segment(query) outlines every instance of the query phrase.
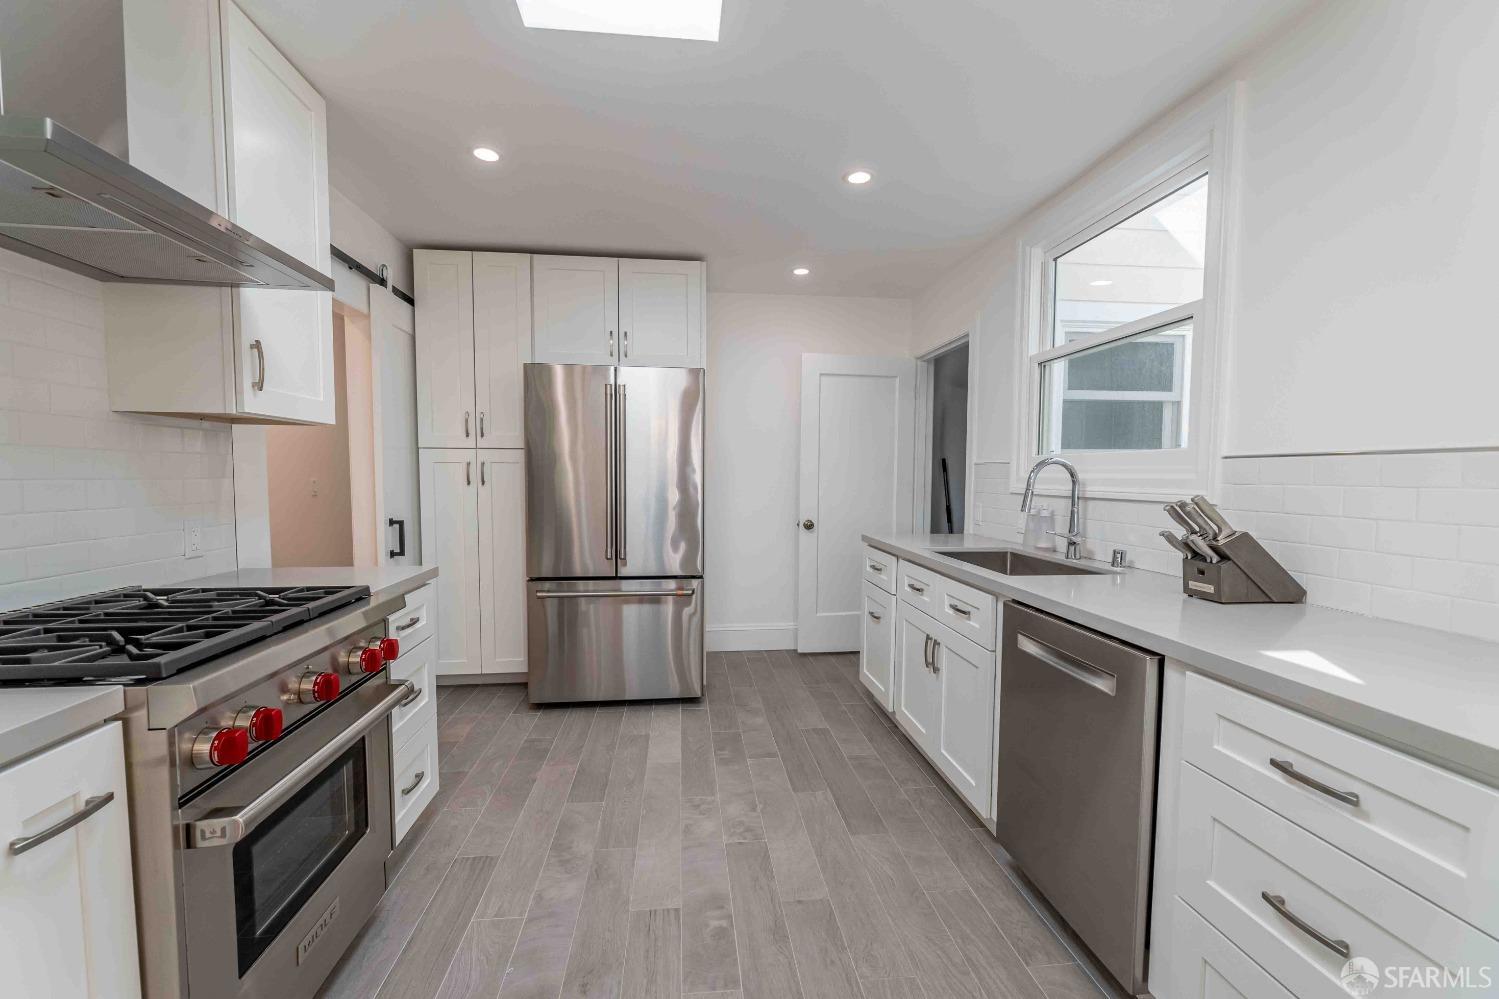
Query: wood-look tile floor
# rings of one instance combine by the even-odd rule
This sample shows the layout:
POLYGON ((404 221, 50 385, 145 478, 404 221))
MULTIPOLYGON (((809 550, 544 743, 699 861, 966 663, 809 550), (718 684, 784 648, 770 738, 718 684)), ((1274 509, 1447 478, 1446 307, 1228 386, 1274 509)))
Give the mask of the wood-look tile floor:
POLYGON ((441 791, 398 852, 399 871, 372 919, 323 988, 327 999, 446 999, 516 997, 935 999, 948 996, 1059 999, 1103 996, 1088 959, 1010 865, 999 847, 858 685, 854 656, 754 652, 710 655, 706 696, 699 702, 531 708, 521 687, 443 687, 438 697, 441 791))

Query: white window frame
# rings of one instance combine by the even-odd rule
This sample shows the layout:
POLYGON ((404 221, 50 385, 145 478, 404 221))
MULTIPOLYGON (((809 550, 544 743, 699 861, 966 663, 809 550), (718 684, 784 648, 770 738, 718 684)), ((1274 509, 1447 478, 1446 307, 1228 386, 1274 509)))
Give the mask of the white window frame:
MULTIPOLYGON (((1228 335, 1227 274, 1231 274, 1231 206, 1236 201, 1234 158, 1237 88, 1228 88, 1153 129, 1039 210, 1021 238, 1018 250, 1020 299, 1016 343, 1016 403, 1011 488, 1018 492, 1040 454, 1042 411, 1041 363, 1191 319, 1193 324, 1192 344, 1184 363, 1190 376, 1185 400, 1188 430, 1186 447, 1139 451, 1058 451, 1078 469, 1087 497, 1150 500, 1179 497, 1213 490, 1221 422, 1219 401, 1220 365, 1228 335), (1199 300, 1059 346, 1051 346, 1054 260, 1204 174, 1209 176, 1203 293, 1199 300)), ((1063 477, 1044 476, 1037 489, 1047 493, 1063 492, 1063 477)))

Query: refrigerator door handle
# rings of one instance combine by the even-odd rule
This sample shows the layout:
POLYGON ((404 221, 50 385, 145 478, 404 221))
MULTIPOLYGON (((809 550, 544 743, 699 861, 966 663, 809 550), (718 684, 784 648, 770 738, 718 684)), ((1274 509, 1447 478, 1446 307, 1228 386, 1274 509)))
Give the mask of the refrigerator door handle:
POLYGON ((617 490, 616 486, 615 463, 616 432, 614 414, 614 385, 606 382, 604 386, 605 406, 605 424, 607 479, 606 559, 612 561, 615 557, 615 510, 617 490))
POLYGON ((626 548, 627 520, 627 507, 626 498, 628 490, 627 475, 627 462, 628 440, 626 414, 626 385, 622 383, 617 388, 618 413, 615 428, 618 468, 616 489, 618 533, 617 543, 619 564, 624 565, 628 564, 626 548))
POLYGON ((645 597, 660 598, 664 597, 677 598, 687 598, 695 595, 695 590, 691 588, 631 590, 588 590, 550 591, 538 590, 535 594, 536 598, 542 600, 592 598, 640 598, 645 597))

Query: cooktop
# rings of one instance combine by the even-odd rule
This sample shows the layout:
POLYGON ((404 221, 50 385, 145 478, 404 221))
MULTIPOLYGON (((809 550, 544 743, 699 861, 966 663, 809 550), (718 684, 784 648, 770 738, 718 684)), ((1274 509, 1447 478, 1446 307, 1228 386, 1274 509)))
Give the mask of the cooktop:
POLYGON ((123 588, 0 614, 0 683, 72 682, 106 680, 115 683, 163 679, 205 661, 369 597, 370 588, 301 586, 277 588, 123 588))

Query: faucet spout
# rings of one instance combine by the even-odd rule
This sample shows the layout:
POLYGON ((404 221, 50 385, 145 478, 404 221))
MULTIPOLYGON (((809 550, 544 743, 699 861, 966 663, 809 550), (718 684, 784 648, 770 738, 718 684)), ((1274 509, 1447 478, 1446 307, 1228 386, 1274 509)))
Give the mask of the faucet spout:
POLYGON ((1022 514, 1029 514, 1033 502, 1035 487, 1039 475, 1046 467, 1054 465, 1065 471, 1070 479, 1070 506, 1067 533, 1061 536, 1067 543, 1065 556, 1069 561, 1082 559, 1080 524, 1080 478, 1074 465, 1065 459, 1053 455, 1038 460, 1029 472, 1021 503, 1022 514))

